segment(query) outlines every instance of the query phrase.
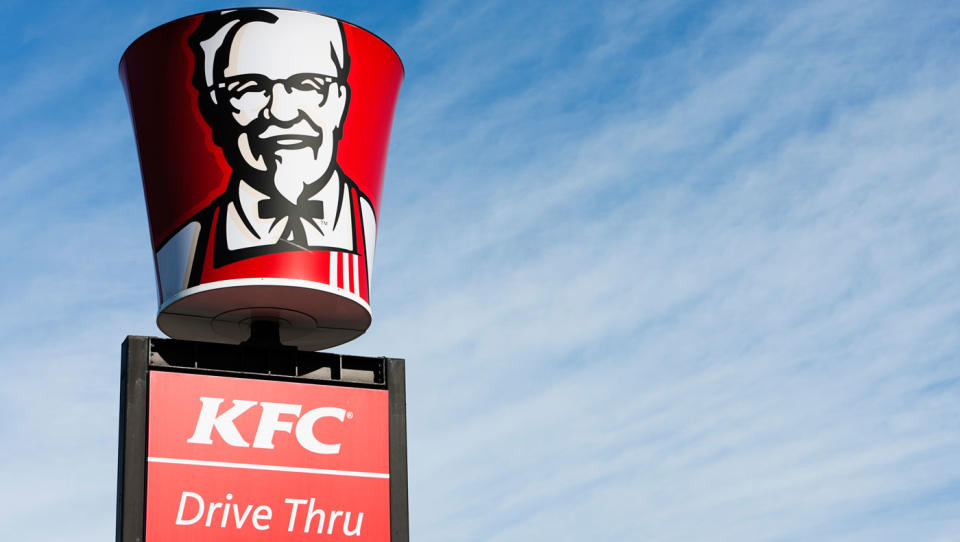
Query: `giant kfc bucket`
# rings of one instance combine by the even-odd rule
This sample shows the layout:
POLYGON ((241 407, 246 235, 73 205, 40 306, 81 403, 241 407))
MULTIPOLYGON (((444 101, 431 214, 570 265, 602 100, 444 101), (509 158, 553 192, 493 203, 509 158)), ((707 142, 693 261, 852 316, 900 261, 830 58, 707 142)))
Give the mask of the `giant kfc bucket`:
POLYGON ((119 68, 132 117, 141 166, 159 294, 158 327, 173 338, 234 343, 248 338, 252 321, 277 322, 282 343, 312 350, 337 345, 361 335, 371 323, 370 288, 384 169, 392 117, 404 70, 396 52, 377 36, 347 22, 309 12, 281 9, 235 9, 193 15, 163 25, 139 37, 124 53, 119 68))

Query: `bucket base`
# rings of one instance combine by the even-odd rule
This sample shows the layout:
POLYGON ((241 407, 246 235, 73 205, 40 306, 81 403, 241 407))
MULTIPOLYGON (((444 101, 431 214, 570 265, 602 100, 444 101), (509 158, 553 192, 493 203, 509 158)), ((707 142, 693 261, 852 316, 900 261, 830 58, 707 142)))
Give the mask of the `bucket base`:
POLYGON ((254 284, 199 288, 194 291, 188 290, 162 307, 157 317, 157 325, 165 333, 174 339, 238 344, 250 338, 250 326, 253 321, 272 321, 278 324, 281 344, 309 351, 333 347, 349 341, 363 334, 370 325, 371 315, 366 306, 341 295, 309 287, 282 285, 271 285, 258 282, 254 284))

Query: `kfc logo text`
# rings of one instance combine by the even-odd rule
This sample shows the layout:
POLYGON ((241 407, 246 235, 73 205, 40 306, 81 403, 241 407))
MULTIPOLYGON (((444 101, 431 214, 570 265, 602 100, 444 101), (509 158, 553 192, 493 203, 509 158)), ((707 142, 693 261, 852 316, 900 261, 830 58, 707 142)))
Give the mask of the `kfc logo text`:
POLYGON ((193 435, 186 442, 196 444, 213 444, 212 435, 214 429, 226 444, 236 447, 251 447, 251 443, 241 435, 234 423, 237 418, 258 404, 261 408, 259 423, 252 442, 252 448, 274 449, 273 440, 276 433, 281 432, 295 435, 297 441, 304 449, 317 454, 339 454, 341 443, 323 443, 316 437, 314 429, 317 422, 325 418, 332 418, 340 422, 353 416, 344 409, 335 407, 321 407, 312 409, 301 415, 302 405, 244 400, 236 399, 232 401, 232 406, 220 413, 220 407, 225 399, 213 397, 199 397, 202 404, 193 435), (281 421, 281 416, 288 417, 281 421))

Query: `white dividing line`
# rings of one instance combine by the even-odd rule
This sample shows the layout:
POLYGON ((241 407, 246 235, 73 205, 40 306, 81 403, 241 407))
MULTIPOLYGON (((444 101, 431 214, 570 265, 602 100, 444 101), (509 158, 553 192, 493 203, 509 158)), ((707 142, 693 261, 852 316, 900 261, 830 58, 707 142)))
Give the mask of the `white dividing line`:
POLYGON ((355 294, 359 296, 359 274, 358 255, 354 254, 352 257, 352 262, 353 278, 352 285, 353 287, 351 291, 355 294))
POLYGON ((287 472, 313 474, 388 479, 389 473, 379 473, 297 467, 253 464, 213 461, 154 457, 148 457, 148 462, 174 464, 243 469, 287 472))
POLYGON ((337 274, 339 267, 339 252, 330 252, 329 255, 330 261, 329 284, 336 292, 337 286, 337 274))

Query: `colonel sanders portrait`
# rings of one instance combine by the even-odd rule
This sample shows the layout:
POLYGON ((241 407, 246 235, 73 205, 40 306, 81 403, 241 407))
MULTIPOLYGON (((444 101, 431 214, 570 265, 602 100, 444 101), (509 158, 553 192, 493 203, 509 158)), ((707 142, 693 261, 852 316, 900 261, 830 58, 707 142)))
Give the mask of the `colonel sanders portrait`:
POLYGON ((337 20, 289 10, 242 10, 208 13, 188 40, 194 59, 193 85, 197 91, 199 110, 232 171, 225 191, 163 242, 156 254, 162 298, 198 283, 206 266, 217 268, 252 257, 282 252, 326 250, 360 255, 370 267, 377 223, 371 202, 337 164, 337 151, 350 101, 350 88, 346 82, 351 63, 342 26, 337 20))

